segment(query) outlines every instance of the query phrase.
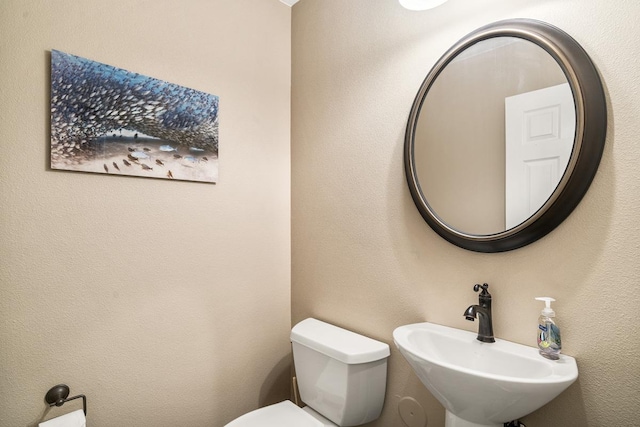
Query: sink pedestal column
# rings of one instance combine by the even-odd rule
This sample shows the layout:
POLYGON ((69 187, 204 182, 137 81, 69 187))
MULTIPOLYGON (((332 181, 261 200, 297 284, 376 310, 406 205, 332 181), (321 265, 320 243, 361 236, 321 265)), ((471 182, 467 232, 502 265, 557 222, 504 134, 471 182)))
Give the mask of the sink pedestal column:
POLYGON ((445 427, 503 427, 503 424, 480 424, 471 422, 463 419, 446 410, 445 423, 445 427))

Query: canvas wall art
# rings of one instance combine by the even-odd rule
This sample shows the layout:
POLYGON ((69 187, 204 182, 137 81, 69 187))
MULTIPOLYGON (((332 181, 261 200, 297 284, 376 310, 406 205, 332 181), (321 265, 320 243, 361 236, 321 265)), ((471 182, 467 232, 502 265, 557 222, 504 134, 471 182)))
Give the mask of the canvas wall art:
POLYGON ((51 168, 55 169, 216 183, 218 179, 218 119, 219 97, 52 49, 51 58, 51 168))

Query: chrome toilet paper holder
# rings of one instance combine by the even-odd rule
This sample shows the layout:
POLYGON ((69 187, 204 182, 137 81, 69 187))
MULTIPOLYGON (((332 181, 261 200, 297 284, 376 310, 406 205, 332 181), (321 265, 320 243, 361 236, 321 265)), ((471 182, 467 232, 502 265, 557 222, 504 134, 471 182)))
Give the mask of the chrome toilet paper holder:
POLYGON ((60 407, 66 402, 80 398, 82 398, 83 402, 83 410, 86 417, 87 409, 86 396, 82 394, 78 395, 68 398, 70 391, 69 387, 64 384, 60 384, 53 387, 46 393, 45 398, 46 403, 51 407, 55 406, 60 407))

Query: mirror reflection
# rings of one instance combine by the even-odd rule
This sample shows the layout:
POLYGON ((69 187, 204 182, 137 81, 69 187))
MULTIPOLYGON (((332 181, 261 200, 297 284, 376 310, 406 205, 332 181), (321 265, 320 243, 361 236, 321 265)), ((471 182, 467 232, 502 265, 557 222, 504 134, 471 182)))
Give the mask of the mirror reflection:
POLYGON ((537 44, 517 37, 494 37, 479 41, 453 58, 436 78, 426 95, 415 125, 414 156, 416 176, 425 199, 434 213, 448 226, 467 234, 488 235, 503 232, 526 221, 547 201, 565 172, 573 148, 576 131, 576 111, 571 90, 563 71, 553 57, 537 44))

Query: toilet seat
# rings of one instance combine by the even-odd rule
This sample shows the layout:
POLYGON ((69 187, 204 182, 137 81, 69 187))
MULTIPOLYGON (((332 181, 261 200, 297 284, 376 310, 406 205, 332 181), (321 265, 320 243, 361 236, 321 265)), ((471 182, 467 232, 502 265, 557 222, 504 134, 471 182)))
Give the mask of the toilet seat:
POLYGON ((282 402, 258 409, 241 416, 224 427, 324 427, 327 425, 319 420, 303 409, 294 404, 291 401, 287 400, 282 402))

